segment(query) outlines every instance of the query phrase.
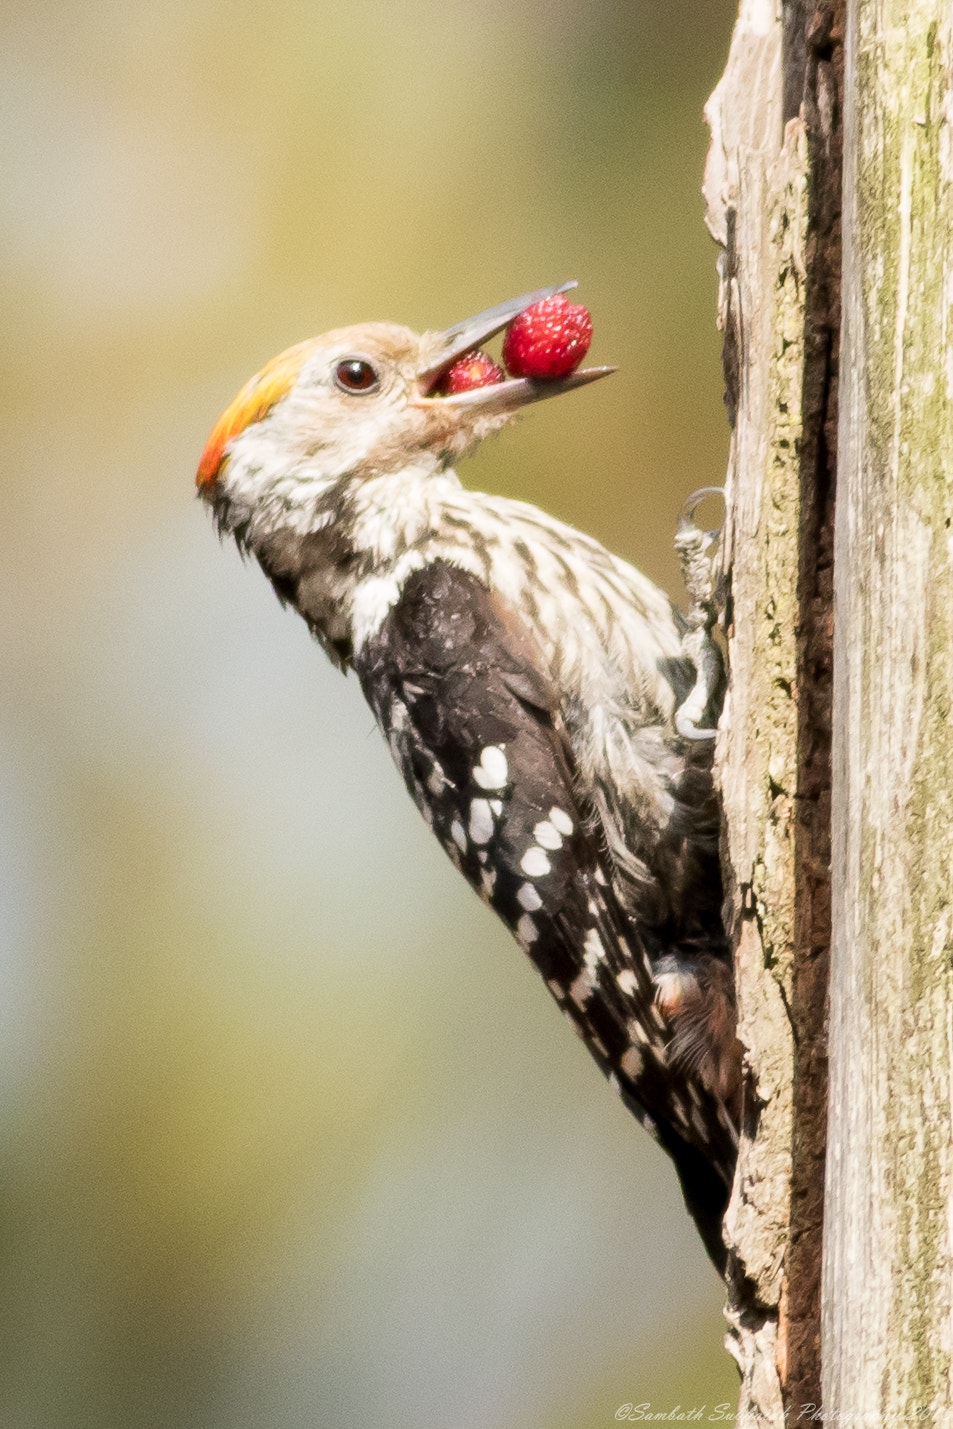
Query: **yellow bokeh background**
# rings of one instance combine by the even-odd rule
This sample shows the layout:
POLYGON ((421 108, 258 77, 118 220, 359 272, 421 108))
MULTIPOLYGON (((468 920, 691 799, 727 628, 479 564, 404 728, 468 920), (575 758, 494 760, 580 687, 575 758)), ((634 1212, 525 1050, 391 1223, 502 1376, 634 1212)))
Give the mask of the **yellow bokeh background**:
POLYGON ((682 496, 723 476, 727 442, 714 307, 714 247, 704 231, 699 187, 707 139, 700 111, 724 64, 734 7, 729 0, 552 0, 547 4, 197 0, 57 0, 0 12, 3 469, 0 775, 0 1094, 3 1192, 0 1423, 12 1429, 366 1429, 588 1429, 612 1423, 625 1402, 659 1411, 731 1403, 736 1378, 721 1348, 720 1288, 684 1211, 670 1166, 609 1092, 510 939, 461 883, 408 802, 354 682, 335 674, 257 572, 220 547, 193 496, 193 473, 212 422, 245 379, 280 348, 334 326, 376 318, 438 328, 515 294, 574 276, 595 321, 592 361, 620 366, 612 380, 534 410, 462 468, 465 481, 533 501, 595 534, 680 596, 671 540, 682 496))

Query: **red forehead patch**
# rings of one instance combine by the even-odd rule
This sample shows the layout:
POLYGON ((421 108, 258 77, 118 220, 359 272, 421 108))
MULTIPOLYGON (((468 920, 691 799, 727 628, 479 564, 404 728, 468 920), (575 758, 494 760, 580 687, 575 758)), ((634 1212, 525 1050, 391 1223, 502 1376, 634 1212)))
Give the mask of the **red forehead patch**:
POLYGON ((226 449, 230 441, 251 425, 263 419, 272 408, 293 386, 313 344, 307 341, 289 348, 266 364, 264 368, 248 381, 219 418, 212 430, 197 471, 196 483, 199 488, 212 486, 218 478, 227 455, 226 449))

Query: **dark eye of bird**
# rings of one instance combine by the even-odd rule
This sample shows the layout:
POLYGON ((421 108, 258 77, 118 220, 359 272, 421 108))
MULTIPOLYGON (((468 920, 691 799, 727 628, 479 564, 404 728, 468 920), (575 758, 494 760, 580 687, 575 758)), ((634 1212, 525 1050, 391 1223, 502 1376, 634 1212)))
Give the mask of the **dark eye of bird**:
POLYGON ((379 382, 378 374, 372 365, 363 358, 347 358, 340 362, 335 369, 335 381, 340 388, 349 393, 368 393, 377 389, 379 382))

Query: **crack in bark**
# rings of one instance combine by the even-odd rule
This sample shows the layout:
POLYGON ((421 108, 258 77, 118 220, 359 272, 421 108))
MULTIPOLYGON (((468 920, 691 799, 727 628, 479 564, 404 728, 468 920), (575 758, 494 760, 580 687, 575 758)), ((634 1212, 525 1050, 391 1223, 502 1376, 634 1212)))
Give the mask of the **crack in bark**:
POLYGON ((831 716, 833 645, 833 523, 836 474, 837 375, 840 320, 841 117, 844 12, 843 0, 827 0, 820 5, 795 5, 804 50, 792 44, 790 54, 803 79, 803 109, 809 144, 809 223, 805 264, 807 272, 801 462, 798 594, 798 761, 794 850, 796 899, 790 1016, 795 1049, 790 1239, 785 1261, 779 1320, 778 1357, 785 1408, 795 1416, 805 1403, 821 1404, 820 1323, 821 1268, 827 1117, 826 1023, 831 926, 830 901, 831 716))

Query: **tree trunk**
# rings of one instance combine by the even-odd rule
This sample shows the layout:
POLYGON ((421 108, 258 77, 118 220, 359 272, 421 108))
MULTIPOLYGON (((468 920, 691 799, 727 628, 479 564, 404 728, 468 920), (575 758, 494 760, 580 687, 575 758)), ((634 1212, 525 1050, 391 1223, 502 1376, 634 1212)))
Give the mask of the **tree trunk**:
POLYGON ((713 140, 705 182, 709 225, 722 247, 720 311, 733 439, 727 490, 728 629, 731 681, 717 757, 726 818, 725 858, 738 963, 740 1034, 747 1050, 746 1115, 736 1184, 726 1224, 730 1247, 729 1340, 743 1372, 739 1424, 764 1426, 818 1419, 847 1425, 953 1424, 953 446, 953 14, 948 0, 846 0, 846 81, 842 84, 842 0, 743 0, 726 73, 708 106, 713 140), (838 420, 841 149, 844 153, 843 362, 838 420), (825 1011, 830 957, 830 1093, 828 1105, 825 1011), (840 463, 834 543, 835 453, 840 463))
POLYGON ((725 336, 726 396, 733 432, 727 487, 726 560, 730 572, 727 623, 731 676, 717 759, 725 812, 727 882, 737 955, 740 1036, 747 1050, 746 1110, 736 1183, 726 1223, 730 1251, 729 1343, 743 1372, 738 1424, 761 1428, 795 1421, 805 1404, 820 1405, 820 1276, 826 1106, 825 1022, 830 931, 830 727, 833 577, 833 531, 839 296, 841 2, 743 0, 725 75, 707 107, 713 137, 705 181, 708 226, 722 247, 719 317, 725 336))
POLYGON ((834 727, 834 926, 831 994, 831 1127, 825 1244, 823 1337, 825 1404, 845 1424, 953 1423, 953 1087, 953 405, 953 19, 948 0, 851 0, 846 53, 844 280, 844 357, 839 445, 841 457, 835 557, 837 574, 834 727))

